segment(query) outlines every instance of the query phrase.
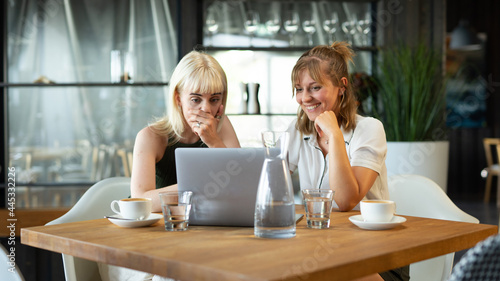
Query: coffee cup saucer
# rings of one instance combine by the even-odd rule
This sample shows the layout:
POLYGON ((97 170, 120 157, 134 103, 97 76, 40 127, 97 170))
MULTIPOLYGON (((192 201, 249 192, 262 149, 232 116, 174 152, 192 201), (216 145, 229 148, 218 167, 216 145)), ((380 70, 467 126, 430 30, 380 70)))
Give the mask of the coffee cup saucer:
POLYGON ((394 216, 392 220, 388 222, 368 222, 364 221, 362 216, 360 215, 355 215, 348 218, 354 224, 359 227, 363 229, 372 230, 381 230, 390 229, 395 227, 405 222, 406 218, 398 216, 394 216))
POLYGON ((117 226, 131 228, 142 227, 151 225, 155 223, 162 218, 163 218, 163 214, 157 214, 151 213, 148 218, 141 220, 135 220, 123 219, 121 215, 116 214, 112 217, 108 217, 108 220, 117 226))

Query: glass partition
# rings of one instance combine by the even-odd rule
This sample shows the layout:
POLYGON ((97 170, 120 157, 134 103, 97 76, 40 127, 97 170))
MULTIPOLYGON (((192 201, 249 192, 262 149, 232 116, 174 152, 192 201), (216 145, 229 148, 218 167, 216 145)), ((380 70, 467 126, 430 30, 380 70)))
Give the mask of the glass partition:
POLYGON ((37 1, 7 1, 7 58, 8 80, 0 86, 6 88, 8 99, 8 143, 9 167, 15 168, 17 192, 16 206, 29 208, 71 206, 88 186, 101 179, 114 176, 130 176, 132 146, 137 132, 156 117, 162 116, 166 110, 165 100, 170 76, 178 60, 176 1, 37 1))
POLYGON ((170 1, 92 1, 88 0, 76 1, 35 1, 22 0, 8 2, 8 83, 70 83, 111 82, 112 63, 111 59, 113 50, 118 50, 130 54, 130 63, 134 70, 133 82, 167 82, 177 62, 177 39, 174 15, 171 12, 170 1))

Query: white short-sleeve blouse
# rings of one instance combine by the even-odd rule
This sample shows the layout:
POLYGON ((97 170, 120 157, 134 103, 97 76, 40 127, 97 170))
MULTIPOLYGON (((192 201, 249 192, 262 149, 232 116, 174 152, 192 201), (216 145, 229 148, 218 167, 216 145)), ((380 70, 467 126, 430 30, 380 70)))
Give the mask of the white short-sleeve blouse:
MULTIPOLYGON (((389 199, 389 195, 387 183, 387 172, 385 162, 387 150, 386 136, 382 123, 378 120, 374 118, 357 115, 356 120, 357 124, 354 130, 345 131, 343 127, 341 128, 344 138, 347 153, 351 166, 359 166, 368 168, 378 173, 378 176, 373 185, 365 197, 367 199, 389 199)), ((287 130, 290 134, 289 158, 288 156, 290 170, 293 171, 298 168, 301 189, 329 189, 335 186, 335 182, 329 183, 328 169, 329 167, 328 156, 324 157, 318 144, 316 135, 301 135, 299 131, 295 129, 296 119, 289 126, 287 130)), ((359 210, 359 205, 354 208, 359 210)), ((334 201, 334 207, 337 207, 334 201)))

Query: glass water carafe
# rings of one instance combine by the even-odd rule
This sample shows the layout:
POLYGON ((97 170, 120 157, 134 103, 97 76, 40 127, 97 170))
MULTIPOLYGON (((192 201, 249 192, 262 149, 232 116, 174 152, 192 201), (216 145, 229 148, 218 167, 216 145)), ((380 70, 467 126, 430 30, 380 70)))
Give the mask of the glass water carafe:
POLYGON ((287 160, 289 137, 288 132, 281 132, 267 131, 262 133, 262 139, 266 153, 266 157, 263 165, 258 188, 256 201, 254 223, 254 232, 255 236, 265 238, 290 238, 295 236, 296 232, 294 198, 292 182, 287 160))

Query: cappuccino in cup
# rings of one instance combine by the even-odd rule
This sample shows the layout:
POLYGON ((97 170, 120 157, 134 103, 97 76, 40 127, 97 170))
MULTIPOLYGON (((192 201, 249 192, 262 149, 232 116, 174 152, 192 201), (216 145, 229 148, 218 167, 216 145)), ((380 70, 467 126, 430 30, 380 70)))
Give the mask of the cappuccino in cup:
POLYGON ((360 202, 360 208, 362 216, 364 221, 369 222, 389 222, 392 220, 396 210, 396 206, 394 201, 388 200, 364 200, 360 202))
POLYGON ((115 213, 120 215, 126 219, 131 219, 142 220, 148 218, 152 210, 152 200, 149 198, 126 198, 119 200, 115 200, 111 202, 111 208, 115 213))

